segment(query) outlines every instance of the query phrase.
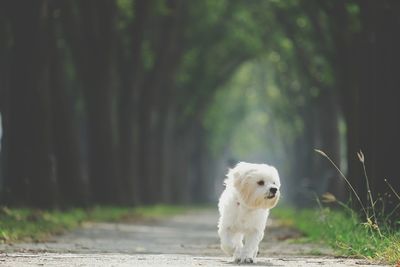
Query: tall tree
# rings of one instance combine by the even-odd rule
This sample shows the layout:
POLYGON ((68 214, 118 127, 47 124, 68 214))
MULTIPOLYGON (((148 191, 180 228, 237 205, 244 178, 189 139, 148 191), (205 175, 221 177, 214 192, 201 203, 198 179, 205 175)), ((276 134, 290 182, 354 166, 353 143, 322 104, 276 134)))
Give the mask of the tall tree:
POLYGON ((140 195, 142 191, 139 186, 138 168, 138 158, 137 147, 139 143, 137 133, 138 102, 137 97, 144 70, 142 54, 142 47, 144 40, 144 34, 148 26, 147 22, 152 5, 150 1, 144 0, 137 0, 130 9, 133 10, 133 19, 130 17, 123 18, 120 13, 121 20, 124 20, 127 25, 122 31, 119 36, 118 51, 119 58, 118 63, 121 82, 119 93, 119 121, 119 145, 121 165, 121 176, 123 187, 125 190, 125 199, 127 203, 138 203, 140 199, 140 195))
POLYGON ((82 83, 85 102, 88 136, 89 178, 93 195, 93 199, 96 203, 107 204, 120 203, 122 194, 119 170, 115 128, 116 124, 113 108, 114 93, 113 88, 113 74, 116 36, 115 35, 116 2, 104 0, 100 1, 65 1, 64 16, 67 39, 71 46, 79 77, 82 83))
MULTIPOLYGON (((355 154, 361 149, 365 155, 365 163, 370 181, 372 193, 375 198, 382 196, 390 190, 384 179, 397 189, 400 188, 397 177, 395 154, 400 145, 396 137, 399 133, 400 124, 390 118, 399 112, 398 106, 393 95, 400 82, 397 72, 400 56, 398 48, 400 40, 396 30, 400 23, 396 15, 396 11, 400 10, 399 3, 392 1, 328 1, 321 6, 328 16, 334 50, 336 55, 331 61, 334 68, 337 85, 340 91, 341 101, 347 126, 347 142, 349 177, 354 186, 360 193, 362 200, 367 201, 367 186, 360 161, 355 154)), ((393 202, 389 201, 383 196, 386 208, 393 209, 393 202)))
POLYGON ((8 107, 5 115, 7 123, 5 130, 5 137, 7 144, 7 157, 8 165, 6 171, 5 189, 9 203, 47 208, 56 206, 57 200, 56 171, 57 167, 53 144, 51 125, 52 118, 50 92, 50 61, 48 52, 49 46, 49 15, 47 7, 47 0, 24 3, 17 1, 8 2, 7 9, 14 42, 12 49, 12 61, 10 72, 8 107))
MULTIPOLYGON (((57 163, 57 170, 58 184, 60 196, 60 206, 82 206, 87 205, 89 200, 88 183, 83 166, 82 150, 80 144, 78 124, 75 120, 76 116, 73 109, 72 97, 68 93, 65 66, 66 56, 66 50, 65 46, 59 46, 60 41, 65 41, 62 35, 61 27, 59 17, 51 16, 50 21, 49 43, 50 71, 51 103, 52 121, 55 154, 57 163)), ((60 12, 59 7, 57 4, 48 6, 51 13, 60 12)))

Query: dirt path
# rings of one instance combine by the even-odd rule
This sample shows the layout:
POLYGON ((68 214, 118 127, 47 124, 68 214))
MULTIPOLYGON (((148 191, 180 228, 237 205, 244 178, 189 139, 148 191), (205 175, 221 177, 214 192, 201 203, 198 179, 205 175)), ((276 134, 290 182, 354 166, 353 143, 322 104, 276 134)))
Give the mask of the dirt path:
MULTIPOLYGON (((0 245, 0 266, 142 266, 233 266, 232 260, 220 251, 216 230, 217 212, 208 210, 189 212, 189 213, 157 221, 141 221, 133 223, 98 223, 85 225, 81 228, 67 234, 55 237, 47 243, 4 245, 0 245)), ((319 245, 294 244, 290 239, 299 234, 279 224, 271 219, 261 246, 260 254, 254 266, 372 266, 367 261, 359 259, 346 259, 333 257, 330 250, 319 245)))

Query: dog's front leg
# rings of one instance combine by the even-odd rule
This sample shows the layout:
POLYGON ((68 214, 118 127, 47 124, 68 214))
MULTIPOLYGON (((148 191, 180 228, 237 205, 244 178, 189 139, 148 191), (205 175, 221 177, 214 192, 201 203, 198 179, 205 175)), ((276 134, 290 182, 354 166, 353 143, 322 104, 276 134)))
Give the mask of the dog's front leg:
POLYGON ((242 246, 242 234, 234 232, 228 227, 227 228, 223 228, 218 231, 221 241, 221 247, 223 251, 232 256, 233 255, 240 255, 240 253, 242 246))
POLYGON ((253 263, 256 256, 258 250, 258 246, 263 237, 263 233, 264 232, 255 230, 250 232, 246 233, 245 238, 245 243, 241 251, 240 256, 240 257, 234 260, 238 263, 253 263))

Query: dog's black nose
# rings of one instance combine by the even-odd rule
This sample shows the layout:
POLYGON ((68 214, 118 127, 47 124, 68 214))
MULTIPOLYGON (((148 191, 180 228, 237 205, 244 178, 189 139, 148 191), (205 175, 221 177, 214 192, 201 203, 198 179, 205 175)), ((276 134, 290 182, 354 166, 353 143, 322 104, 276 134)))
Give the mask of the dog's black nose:
POLYGON ((272 187, 271 189, 270 187, 270 191, 272 194, 276 194, 277 190, 277 188, 272 187))

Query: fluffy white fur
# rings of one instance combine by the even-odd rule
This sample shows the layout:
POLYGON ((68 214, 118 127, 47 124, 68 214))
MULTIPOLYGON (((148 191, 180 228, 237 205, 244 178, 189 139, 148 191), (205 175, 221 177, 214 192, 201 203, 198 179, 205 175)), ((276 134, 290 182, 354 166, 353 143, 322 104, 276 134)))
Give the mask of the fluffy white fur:
POLYGON ((278 171, 273 167, 266 164, 256 164, 240 162, 234 168, 229 170, 225 183, 226 187, 221 196, 218 204, 220 216, 218 226, 218 233, 220 238, 222 250, 234 257, 234 261, 238 263, 252 263, 257 255, 258 251, 258 246, 263 237, 265 228, 269 213, 269 210, 277 204, 280 194, 280 181, 278 171))

